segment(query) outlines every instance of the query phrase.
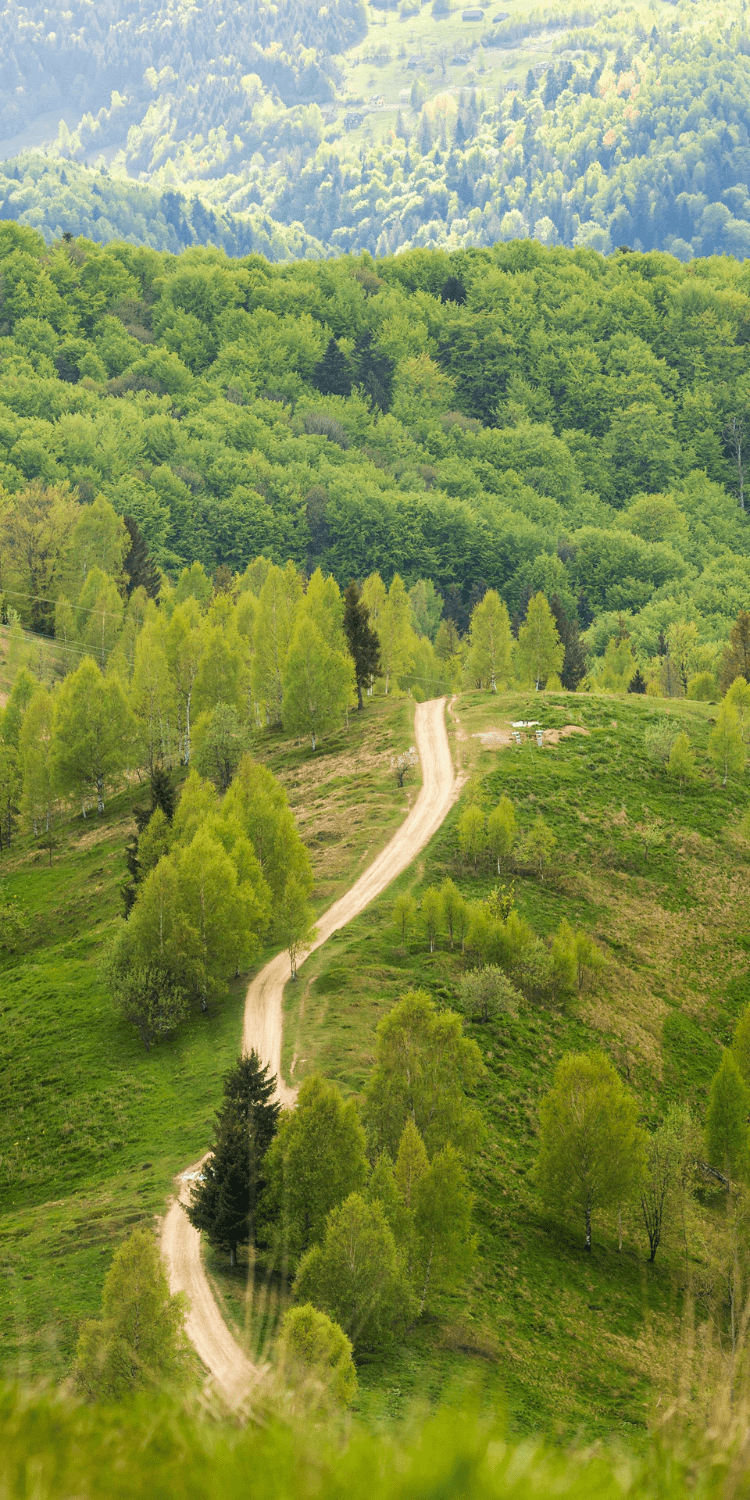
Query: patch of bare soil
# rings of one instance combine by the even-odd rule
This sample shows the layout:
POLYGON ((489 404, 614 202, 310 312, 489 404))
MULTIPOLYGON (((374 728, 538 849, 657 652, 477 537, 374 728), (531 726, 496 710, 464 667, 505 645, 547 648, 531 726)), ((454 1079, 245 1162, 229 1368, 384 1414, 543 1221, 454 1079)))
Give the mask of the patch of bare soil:
MULTIPOLYGON (((497 728, 473 733, 472 738, 479 739, 483 747, 487 749, 498 749, 515 746, 514 732, 510 725, 504 725, 497 728)), ((577 734, 589 735, 590 731, 582 726, 570 724, 558 729, 542 729, 542 746, 558 744, 561 739, 577 734)), ((521 742, 536 731, 520 730, 521 742)))

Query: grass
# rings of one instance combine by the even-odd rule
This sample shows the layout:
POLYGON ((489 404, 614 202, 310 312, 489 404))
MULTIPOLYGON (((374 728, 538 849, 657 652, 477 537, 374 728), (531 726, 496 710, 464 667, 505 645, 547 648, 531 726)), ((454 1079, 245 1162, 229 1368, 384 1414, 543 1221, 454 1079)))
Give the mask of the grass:
MULTIPOLYGON (((750 1001, 746 893, 750 852, 735 832, 748 798, 747 778, 722 790, 705 757, 712 710, 705 705, 637 699, 467 695, 458 700, 457 750, 488 811, 503 793, 511 795, 522 830, 542 813, 559 839, 552 873, 543 883, 521 869, 514 877, 517 905, 541 936, 551 933, 563 917, 594 932, 608 962, 600 985, 566 1009, 537 1005, 497 1024, 466 1024, 479 1043, 487 1070, 479 1095, 486 1133, 473 1171, 482 1256, 474 1282, 456 1292, 404 1347, 362 1369, 362 1409, 375 1416, 387 1401, 446 1390, 468 1363, 483 1382, 506 1389, 514 1427, 597 1437, 616 1431, 642 1437, 669 1360, 684 1290, 679 1247, 665 1244, 653 1268, 645 1264, 645 1243, 636 1218, 626 1223, 622 1254, 611 1222, 596 1226, 594 1255, 583 1256, 580 1226, 561 1224, 540 1205, 529 1174, 535 1158, 538 1103, 563 1052, 605 1047, 637 1092, 645 1120, 655 1122, 671 1099, 688 1099, 701 1115, 714 1071, 741 1008, 750 1001), (698 753, 702 780, 684 795, 643 752, 646 723, 666 713, 686 728, 698 753), (475 735, 521 718, 538 718, 550 730, 573 722, 589 731, 540 750, 528 740, 520 749, 485 750, 475 735), (647 851, 640 831, 660 823, 664 842, 647 851)), ((419 937, 403 955, 389 923, 393 894, 452 876, 468 896, 482 895, 497 881, 488 864, 468 870, 458 857, 457 807, 414 869, 311 960, 287 995, 284 1062, 297 1053, 295 1080, 318 1068, 349 1092, 360 1093, 373 1063, 377 1022, 408 986, 425 986, 441 1004, 456 1004, 463 960, 442 946, 431 956, 419 937)))
MULTIPOLYGON (((125 878, 124 846, 133 828, 132 806, 146 797, 145 788, 134 786, 110 799, 103 819, 74 817, 61 824, 52 866, 29 837, 18 837, 0 860, 0 890, 16 900, 28 922, 21 952, 0 955, 0 1067, 3 1079, 3 1106, 0 1116, 0 1334, 3 1372, 15 1376, 63 1375, 68 1371, 80 1321, 98 1312, 103 1281, 112 1251, 132 1222, 162 1213, 175 1173, 207 1148, 221 1091, 221 1077, 239 1049, 245 980, 236 981, 208 1018, 195 1016, 181 1033, 146 1056, 137 1037, 115 1014, 99 971, 105 944, 121 918, 120 888, 125 878)), ((349 730, 316 753, 273 736, 263 737, 254 748, 285 784, 309 847, 315 875, 314 904, 318 911, 355 878, 400 821, 417 786, 398 791, 390 769, 390 753, 409 744, 413 736, 413 703, 398 699, 375 699, 363 715, 351 715, 349 730)))
MULTIPOLYGON (((487 1070, 478 1094, 486 1130, 473 1170, 481 1257, 471 1282, 440 1302, 404 1345, 361 1365, 359 1412, 379 1424, 408 1412, 414 1400, 461 1397, 469 1375, 492 1408, 507 1402, 512 1429, 590 1438, 619 1432, 641 1442, 671 1354, 684 1289, 678 1247, 667 1243, 650 1269, 637 1223, 628 1221, 621 1255, 613 1223, 598 1222, 591 1261, 582 1256, 579 1227, 560 1223, 539 1204, 531 1179, 539 1098, 565 1050, 604 1046, 637 1090, 645 1119, 655 1120, 670 1099, 688 1097, 700 1112, 721 1051, 749 994, 746 890, 750 852, 735 832, 748 798, 748 780, 721 790, 706 760, 710 706, 632 698, 466 694, 455 703, 454 754, 488 809, 507 791, 523 830, 542 812, 558 835, 554 868, 543 883, 521 868, 514 877, 517 904, 542 936, 551 933, 564 915, 594 932, 608 960, 600 986, 567 1008, 524 1007, 516 1018, 467 1028, 479 1043, 487 1070), (688 729, 702 767, 699 785, 681 795, 664 770, 644 758, 644 731, 649 719, 666 714, 688 729), (474 736, 517 718, 539 718, 551 730, 574 722, 589 731, 550 746, 489 750, 474 736), (647 850, 641 831, 658 823, 663 841, 647 850)), ((19 839, 5 863, 3 881, 28 912, 31 929, 25 952, 0 964, 2 1070, 10 1083, 2 1119, 1 1323, 5 1373, 62 1375, 69 1366, 79 1321, 95 1312, 112 1250, 131 1222, 162 1212, 174 1173, 207 1146, 222 1073, 237 1052, 244 981, 214 1012, 147 1056, 113 1014, 97 973, 102 946, 116 922, 134 789, 113 798, 104 819, 65 823, 51 872, 29 840, 19 839)), ((442 945, 432 956, 419 936, 403 955, 389 924, 393 894, 453 876, 469 896, 485 894, 496 880, 487 864, 467 869, 458 858, 458 805, 420 860, 384 896, 308 961, 286 999, 285 1068, 296 1050, 295 1081, 317 1068, 358 1094, 372 1065, 377 1021, 410 985, 424 985, 442 1004, 456 1004, 463 960, 442 945)), ((314 860, 318 911, 351 882, 400 821, 417 787, 398 792, 389 771, 390 754, 413 739, 409 701, 377 699, 319 754, 270 736, 255 747, 286 786, 314 860)), ((278 1287, 256 1287, 248 1310, 246 1273, 209 1254, 207 1266, 229 1318, 255 1349, 261 1348, 285 1298, 278 1287)))

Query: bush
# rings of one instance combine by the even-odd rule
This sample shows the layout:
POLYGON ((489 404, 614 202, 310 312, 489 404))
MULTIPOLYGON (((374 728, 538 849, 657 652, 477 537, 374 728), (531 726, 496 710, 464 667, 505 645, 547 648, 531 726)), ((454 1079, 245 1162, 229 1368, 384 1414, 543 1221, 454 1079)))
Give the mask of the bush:
POLYGON ((668 763, 673 744, 679 732, 678 727, 669 719, 661 717, 654 722, 647 725, 644 736, 645 750, 649 759, 663 765, 668 763))
POLYGON ((513 1016, 517 1014, 521 997, 503 970, 493 964, 481 969, 468 972, 461 978, 460 995, 462 1010, 475 1020, 486 1022, 501 1013, 513 1016))
POLYGON ((357 1377, 352 1355, 352 1344, 340 1326, 325 1314, 307 1303, 288 1310, 282 1322, 277 1350, 278 1360, 283 1381, 301 1387, 308 1411, 324 1414, 332 1407, 344 1408, 349 1406, 357 1393, 357 1377))
POLYGON ((687 690, 687 699, 694 701, 709 702, 716 701, 718 696, 718 686, 714 674, 709 671, 703 671, 696 674, 689 680, 687 690))

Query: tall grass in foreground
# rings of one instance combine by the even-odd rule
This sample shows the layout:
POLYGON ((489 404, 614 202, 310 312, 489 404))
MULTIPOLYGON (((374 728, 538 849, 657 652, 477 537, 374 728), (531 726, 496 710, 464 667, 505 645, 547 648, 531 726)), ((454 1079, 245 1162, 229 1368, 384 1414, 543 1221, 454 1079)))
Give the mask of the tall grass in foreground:
POLYGON ((727 1390, 713 1403, 712 1425, 699 1435, 687 1425, 678 1400, 645 1452, 637 1456, 614 1448, 556 1449, 542 1441, 508 1442, 501 1426, 467 1410, 413 1418, 395 1433, 365 1431, 355 1425, 311 1424, 258 1416, 243 1425, 196 1402, 192 1407, 151 1400, 108 1409, 76 1405, 64 1393, 0 1388, 0 1495, 3 1500, 123 1500, 147 1494, 150 1500, 315 1500, 544 1500, 553 1496, 568 1500, 688 1500, 737 1500, 750 1494, 750 1429, 747 1403, 738 1404, 727 1390))

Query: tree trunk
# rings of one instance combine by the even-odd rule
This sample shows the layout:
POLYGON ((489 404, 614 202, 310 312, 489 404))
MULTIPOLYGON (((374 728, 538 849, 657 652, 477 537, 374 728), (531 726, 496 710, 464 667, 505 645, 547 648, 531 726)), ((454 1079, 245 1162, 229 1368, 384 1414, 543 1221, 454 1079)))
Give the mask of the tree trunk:
POLYGON ((622 1221, 621 1210, 618 1209, 618 1252, 622 1253, 622 1221))
POLYGON ((358 679, 357 684, 358 706, 358 711, 363 710, 363 702, 362 689, 360 681, 358 679))
POLYGON ((100 775, 96 780, 97 798, 97 810, 100 816, 104 813, 103 784, 103 779, 100 775))
POLYGON ((192 691, 187 693, 186 702, 186 715, 184 745, 184 763, 187 767, 190 762, 190 713, 191 699, 192 691))
POLYGON ((311 736, 312 744, 312 748, 314 752, 316 748, 316 737, 314 732, 312 732, 311 736))
POLYGON ((230 1265, 233 1269, 236 1265, 236 1246, 231 1244, 230 1249, 230 1265))
POLYGON ((591 1241, 591 1212, 590 1207, 587 1203, 585 1214, 585 1253, 591 1253, 592 1244, 591 1241))

